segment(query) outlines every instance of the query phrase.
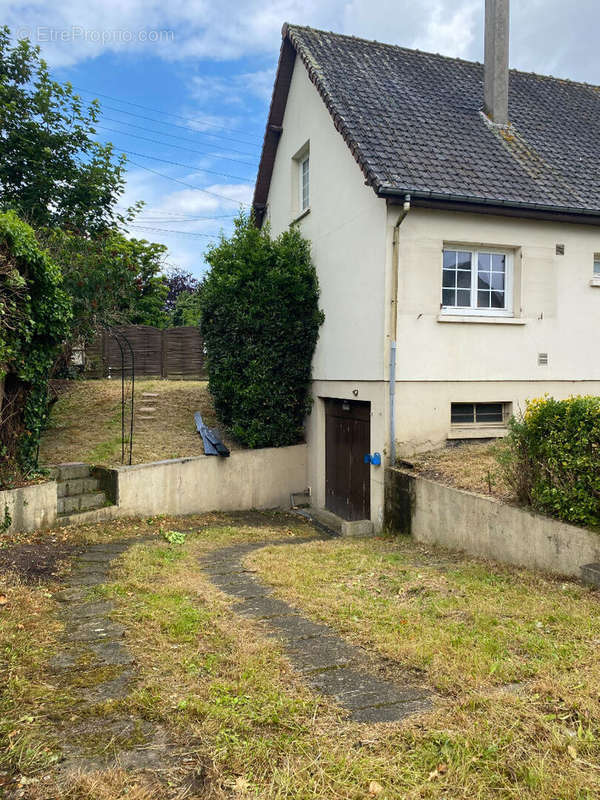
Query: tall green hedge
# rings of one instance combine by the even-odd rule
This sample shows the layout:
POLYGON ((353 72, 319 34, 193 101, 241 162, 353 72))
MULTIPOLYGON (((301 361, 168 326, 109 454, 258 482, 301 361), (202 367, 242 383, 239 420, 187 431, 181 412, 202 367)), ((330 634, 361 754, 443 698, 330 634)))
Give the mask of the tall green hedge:
POLYGON ((251 448, 292 445, 302 440, 303 421, 310 408, 310 392, 311 362, 323 316, 318 306, 319 291, 316 272, 311 262, 310 245, 294 228, 273 239, 267 227, 259 230, 249 216, 242 214, 236 219, 234 234, 229 238, 222 237, 219 243, 205 254, 210 268, 200 293, 201 329, 206 348, 210 389, 220 421, 243 444, 251 448))
POLYGON ((520 500, 536 509, 569 522, 589 526, 600 526, 600 397, 588 396, 575 396, 562 401, 547 397, 530 401, 521 417, 511 420, 509 435, 505 441, 504 453, 500 456, 505 475, 520 500))

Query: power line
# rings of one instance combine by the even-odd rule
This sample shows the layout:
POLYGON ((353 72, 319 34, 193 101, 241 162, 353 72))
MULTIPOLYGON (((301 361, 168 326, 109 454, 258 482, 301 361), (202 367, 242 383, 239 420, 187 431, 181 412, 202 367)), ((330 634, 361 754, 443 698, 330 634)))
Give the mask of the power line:
POLYGON ((196 166, 173 161, 150 155, 127 150, 126 149, 118 148, 118 149, 127 154, 158 161, 172 165, 179 166, 199 172, 203 172, 235 180, 248 181, 250 178, 228 174, 196 166))
MULTIPOLYGON (((215 215, 197 216, 193 214, 186 214, 183 212, 174 212, 166 210, 153 210, 149 206, 147 213, 143 210, 139 212, 140 216, 147 220, 155 217, 159 218, 166 217, 176 217, 175 221, 199 221, 223 219, 233 219, 238 215, 234 213, 215 215)), ((128 211, 131 207, 120 204, 116 204, 116 208, 128 211)))
POLYGON ((213 239, 219 234, 208 234, 204 233, 174 230, 157 227, 132 224, 126 227, 135 228, 141 230, 148 230, 172 234, 196 237, 203 237, 213 239))
MULTIPOLYGON (((163 144, 167 147, 177 147, 183 150, 190 150, 191 153, 198 153, 216 158, 221 158, 227 161, 233 161, 237 164, 246 164, 252 167, 256 166, 257 161, 243 161, 238 158, 229 158, 218 153, 208 153, 201 150, 191 149, 187 147, 183 147, 165 142, 161 142, 157 141, 156 144, 163 144)), ((119 125, 126 125, 131 128, 148 133, 155 133, 142 125, 137 125, 132 122, 105 116, 102 117, 110 122, 115 122, 119 125)), ((175 133, 168 133, 165 131, 155 131, 160 136, 167 136, 171 139, 179 139, 183 142, 193 142, 184 136, 179 136, 175 133)), ((253 157, 251 153, 244 153, 240 150, 236 150, 232 147, 227 148, 233 153, 239 153, 240 155, 253 157)), ((115 133, 121 133, 125 136, 135 136, 136 134, 125 131, 115 131, 115 133)), ((114 130, 114 129, 100 123, 96 123, 96 127, 103 127, 107 130, 114 130)), ((144 138, 140 136, 136 138, 144 138)))
POLYGON ((250 207, 250 203, 233 199, 224 195, 211 191, 182 180, 152 169, 136 162, 130 159, 128 163, 129 163, 147 171, 172 181, 193 189, 215 197, 219 199, 226 200, 234 203, 240 206, 250 207))
POLYGON ((171 148, 182 150, 206 157, 213 157, 220 158, 240 164, 247 165, 256 168, 256 163, 244 162, 238 159, 231 159, 224 156, 215 155, 209 152, 201 151, 175 144, 160 141, 149 137, 143 136, 125 131, 121 131, 102 124, 97 124, 95 127, 125 136, 127 136, 157 144, 171 148))
MULTIPOLYGON (((232 130, 228 127, 224 126, 204 120, 194 119, 150 107, 97 92, 74 86, 72 87, 77 90, 88 94, 106 98, 127 105, 140 108, 176 118, 181 119, 193 125, 202 124, 221 130, 227 131, 232 130)), ((200 135, 211 136, 216 137, 216 134, 207 133, 171 122, 165 122, 141 115, 122 109, 106 106, 106 108, 160 124, 167 125, 187 130, 192 130, 200 135)), ((260 148, 261 145, 245 140, 229 137, 219 137, 250 146, 260 148)))
POLYGON ((150 223, 162 222, 191 223, 201 221, 213 221, 223 219, 233 220, 237 215, 233 214, 229 215, 207 216, 191 217, 173 215, 169 216, 157 216, 149 215, 147 216, 143 214, 139 217, 134 218, 142 222, 152 222, 150 223))

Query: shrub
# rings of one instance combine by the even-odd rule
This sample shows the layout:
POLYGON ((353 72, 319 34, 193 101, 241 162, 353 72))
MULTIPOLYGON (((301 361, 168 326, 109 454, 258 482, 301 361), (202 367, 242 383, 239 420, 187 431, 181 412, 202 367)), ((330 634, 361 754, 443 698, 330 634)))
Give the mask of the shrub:
POLYGON ((500 457, 506 479, 514 490, 519 500, 543 512, 573 523, 590 526, 600 526, 600 397, 577 396, 562 400, 546 397, 528 402, 524 414, 510 421, 510 432, 500 457))
POLYGON ((71 301, 63 289, 61 272, 39 245, 31 228, 12 211, 0 215, 0 379, 4 379, 4 388, 0 395, 0 470, 15 463, 25 473, 37 466, 37 448, 47 409, 47 383, 53 363, 68 332, 71 318, 71 301))
POLYGON ((206 256, 210 269, 200 292, 201 329, 206 347, 209 385, 219 419, 242 444, 253 448, 294 444, 302 439, 304 418, 311 408, 309 390, 312 358, 323 316, 318 307, 318 281, 310 256, 310 244, 293 228, 272 240, 268 228, 258 229, 250 216, 239 214, 232 238, 221 237, 220 243, 208 250, 206 256))

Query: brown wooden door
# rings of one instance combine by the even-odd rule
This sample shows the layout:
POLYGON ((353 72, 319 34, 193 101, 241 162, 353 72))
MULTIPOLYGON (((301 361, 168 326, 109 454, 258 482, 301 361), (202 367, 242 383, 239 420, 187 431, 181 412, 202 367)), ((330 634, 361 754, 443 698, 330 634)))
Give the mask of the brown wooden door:
POLYGON ((346 520, 370 519, 370 464, 364 462, 364 456, 370 453, 370 403, 359 401, 345 401, 334 399, 326 399, 326 508, 346 520))

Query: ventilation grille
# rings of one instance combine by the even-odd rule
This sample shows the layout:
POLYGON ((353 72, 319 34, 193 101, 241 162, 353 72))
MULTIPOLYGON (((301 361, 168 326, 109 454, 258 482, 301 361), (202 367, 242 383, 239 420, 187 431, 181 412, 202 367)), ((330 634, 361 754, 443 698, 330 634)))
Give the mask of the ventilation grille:
POLYGON ((538 353, 538 365, 541 366, 547 366, 549 362, 548 355, 548 353, 538 353))

